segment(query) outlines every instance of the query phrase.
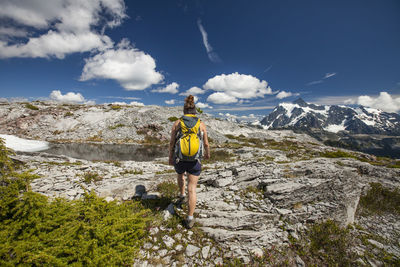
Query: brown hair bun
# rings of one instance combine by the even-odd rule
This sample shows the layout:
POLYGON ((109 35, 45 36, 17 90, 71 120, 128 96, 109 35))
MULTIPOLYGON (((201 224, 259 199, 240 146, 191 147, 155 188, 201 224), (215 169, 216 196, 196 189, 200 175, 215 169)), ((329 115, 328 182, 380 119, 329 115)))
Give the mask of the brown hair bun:
POLYGON ((196 114, 196 109, 195 105, 194 96, 192 95, 190 95, 185 98, 184 109, 184 114, 196 114))
POLYGON ((194 96, 192 95, 188 95, 190 96, 186 97, 184 107, 186 109, 193 109, 195 106, 194 100, 194 96))

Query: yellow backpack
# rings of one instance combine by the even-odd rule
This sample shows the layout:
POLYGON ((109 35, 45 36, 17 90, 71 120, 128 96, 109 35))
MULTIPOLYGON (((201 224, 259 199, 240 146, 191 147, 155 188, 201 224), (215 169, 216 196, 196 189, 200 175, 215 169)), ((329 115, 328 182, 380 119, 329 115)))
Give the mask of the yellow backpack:
POLYGON ((201 120, 194 115, 190 114, 187 114, 180 118, 180 129, 177 134, 177 141, 175 147, 175 157, 182 161, 195 161, 201 158, 203 153, 203 143, 200 128, 201 120))

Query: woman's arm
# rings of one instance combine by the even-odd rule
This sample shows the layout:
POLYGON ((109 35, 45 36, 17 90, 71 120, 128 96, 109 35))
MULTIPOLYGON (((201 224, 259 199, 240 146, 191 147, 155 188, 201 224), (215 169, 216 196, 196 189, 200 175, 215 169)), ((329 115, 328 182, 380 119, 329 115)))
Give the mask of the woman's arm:
POLYGON ((208 136, 205 124, 202 122, 201 121, 200 128, 200 129, 203 133, 203 143, 205 151, 204 157, 205 159, 209 159, 210 157, 210 149, 208 140, 208 136))
POLYGON ((176 140, 176 135, 180 120, 179 122, 179 120, 175 122, 172 127, 170 140, 169 149, 169 165, 174 165, 174 148, 176 140))

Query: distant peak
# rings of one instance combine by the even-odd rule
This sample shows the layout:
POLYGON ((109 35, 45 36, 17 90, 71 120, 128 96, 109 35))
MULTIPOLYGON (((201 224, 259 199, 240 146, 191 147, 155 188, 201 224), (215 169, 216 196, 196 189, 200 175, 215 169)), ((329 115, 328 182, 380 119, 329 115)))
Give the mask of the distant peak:
POLYGON ((298 104, 300 106, 304 106, 302 107, 309 105, 301 98, 296 99, 298 100, 293 101, 293 104, 298 104))

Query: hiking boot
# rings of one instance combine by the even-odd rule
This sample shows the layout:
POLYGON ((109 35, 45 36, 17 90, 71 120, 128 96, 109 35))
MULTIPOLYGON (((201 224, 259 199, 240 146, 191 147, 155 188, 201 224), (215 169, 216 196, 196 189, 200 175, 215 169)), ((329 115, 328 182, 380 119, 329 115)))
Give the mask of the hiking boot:
POLYGON ((184 223, 185 228, 190 229, 194 226, 195 221, 194 219, 190 220, 186 219, 185 218, 184 223))
POLYGON ((186 203, 187 201, 187 197, 185 196, 179 196, 178 200, 175 202, 175 204, 178 208, 182 209, 182 205, 186 203))

